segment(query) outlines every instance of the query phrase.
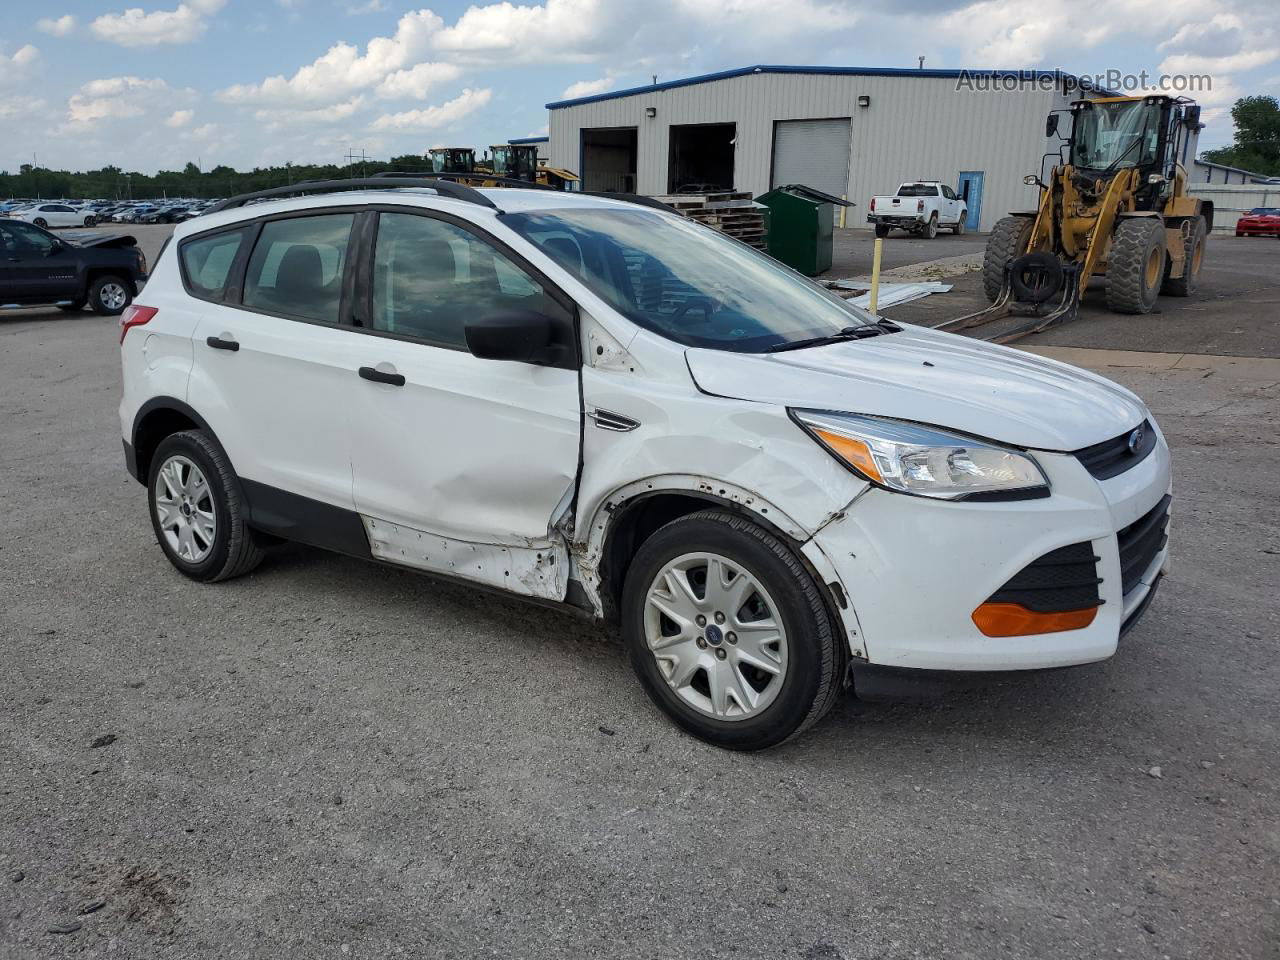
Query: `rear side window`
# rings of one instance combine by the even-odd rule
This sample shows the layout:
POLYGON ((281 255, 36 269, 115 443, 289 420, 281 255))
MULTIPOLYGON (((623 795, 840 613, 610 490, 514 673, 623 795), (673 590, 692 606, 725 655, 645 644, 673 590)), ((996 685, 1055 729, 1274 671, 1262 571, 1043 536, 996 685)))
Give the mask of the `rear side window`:
POLYGON ((327 214, 265 222, 247 266, 243 299, 244 306, 298 318, 334 324, 339 322, 342 280, 354 214, 327 214))
POLYGON ((184 243, 181 248, 181 257, 184 280, 189 293, 201 299, 221 300, 225 293, 233 265, 247 234, 245 228, 198 238, 184 243))

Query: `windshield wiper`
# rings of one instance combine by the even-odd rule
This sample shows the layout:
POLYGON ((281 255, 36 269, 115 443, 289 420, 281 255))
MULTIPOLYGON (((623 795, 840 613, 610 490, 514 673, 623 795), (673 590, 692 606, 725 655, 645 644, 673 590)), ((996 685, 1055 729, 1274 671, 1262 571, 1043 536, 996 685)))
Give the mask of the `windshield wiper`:
POLYGON ((869 325, 844 327, 838 333, 776 344, 767 348, 767 352, 773 353, 826 345, 841 342, 868 338, 899 331, 900 327, 888 320, 880 319, 869 325))

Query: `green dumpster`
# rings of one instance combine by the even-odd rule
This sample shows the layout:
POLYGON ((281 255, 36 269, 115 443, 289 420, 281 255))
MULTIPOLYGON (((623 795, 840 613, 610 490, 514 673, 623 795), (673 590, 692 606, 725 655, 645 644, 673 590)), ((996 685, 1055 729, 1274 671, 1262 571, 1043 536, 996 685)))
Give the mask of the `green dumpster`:
POLYGON ((834 207, 851 205, 843 199, 801 184, 792 184, 778 187, 755 199, 769 209, 768 251, 774 258, 808 276, 815 276, 829 270, 832 264, 834 207))

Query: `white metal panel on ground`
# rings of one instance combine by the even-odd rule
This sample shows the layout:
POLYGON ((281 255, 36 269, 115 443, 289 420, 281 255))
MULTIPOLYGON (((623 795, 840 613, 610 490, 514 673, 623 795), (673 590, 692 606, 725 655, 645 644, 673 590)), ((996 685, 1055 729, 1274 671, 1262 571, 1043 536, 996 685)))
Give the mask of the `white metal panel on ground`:
POLYGON ((549 114, 552 165, 579 170, 582 128, 635 126, 638 130, 637 192, 653 195, 667 191, 670 125, 735 122, 737 138, 733 188, 758 195, 769 190, 775 121, 851 118, 850 171, 846 188, 830 190, 837 195, 846 193, 856 206, 848 211, 848 225, 864 225, 870 196, 893 192, 902 180, 935 179, 956 186, 960 171, 983 171, 984 187, 980 229, 987 230, 1010 210, 1035 209, 1039 191, 1022 183, 1024 175, 1041 171, 1045 151, 1057 151, 1061 141, 1044 138, 1044 121, 1048 111, 1067 102, 1059 93, 1029 84, 1014 90, 986 91, 963 87, 956 79, 928 76, 780 73, 760 72, 674 88, 661 88, 552 109, 549 114), (862 96, 869 97, 869 107, 858 106, 862 96))
POLYGON ((790 184, 802 184, 835 196, 843 195, 848 187, 851 131, 849 118, 835 119, 777 121, 774 128, 773 156, 771 186, 775 187, 790 184))

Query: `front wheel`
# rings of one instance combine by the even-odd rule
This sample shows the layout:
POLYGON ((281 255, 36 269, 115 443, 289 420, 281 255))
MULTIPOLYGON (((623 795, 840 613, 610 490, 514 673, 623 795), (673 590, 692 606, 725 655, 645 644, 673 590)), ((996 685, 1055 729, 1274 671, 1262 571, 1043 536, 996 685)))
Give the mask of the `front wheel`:
POLYGON ((828 611, 818 585, 788 543, 745 518, 713 508, 670 522, 642 544, 627 573, 622 604, 624 638, 634 670, 651 699, 681 728, 704 741, 729 749, 756 750, 776 745, 808 728, 830 710, 841 690, 848 655, 842 631, 828 611))
POLYGON ((93 216, 87 216, 84 218, 83 225, 86 227, 94 227, 96 224, 96 218, 93 216))
POLYGON ((132 292, 124 279, 113 274, 96 278, 91 284, 88 293, 88 302, 95 313, 108 316, 120 315, 132 300, 132 292))
POLYGON ((218 581, 245 574, 258 565, 262 556, 245 518, 239 483, 221 448, 203 431, 186 431, 169 436, 160 443, 152 459, 148 483, 148 498, 153 527, 161 548, 174 567, 191 579, 207 582, 218 581))
POLYGON ((1108 258, 1106 295, 1109 308, 1114 312, 1137 315, 1150 313, 1156 305, 1166 268, 1166 234, 1163 220, 1156 217, 1136 217, 1122 220, 1115 232, 1108 258))

